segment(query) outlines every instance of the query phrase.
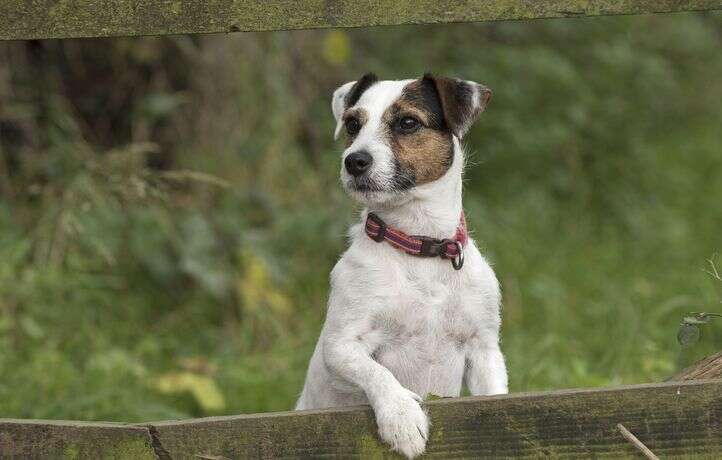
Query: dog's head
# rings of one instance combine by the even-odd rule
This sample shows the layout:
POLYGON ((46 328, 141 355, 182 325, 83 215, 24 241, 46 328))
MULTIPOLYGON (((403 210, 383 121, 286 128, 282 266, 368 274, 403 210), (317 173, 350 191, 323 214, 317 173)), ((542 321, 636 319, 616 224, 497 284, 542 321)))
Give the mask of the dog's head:
POLYGON ((337 122, 335 138, 345 131, 346 145, 342 159, 341 180, 346 190, 355 198, 367 204, 402 200, 417 187, 434 182, 444 177, 454 163, 455 146, 486 106, 491 97, 492 91, 479 83, 427 74, 417 80, 379 81, 374 74, 366 74, 358 80, 341 85, 333 94, 332 109, 337 122))

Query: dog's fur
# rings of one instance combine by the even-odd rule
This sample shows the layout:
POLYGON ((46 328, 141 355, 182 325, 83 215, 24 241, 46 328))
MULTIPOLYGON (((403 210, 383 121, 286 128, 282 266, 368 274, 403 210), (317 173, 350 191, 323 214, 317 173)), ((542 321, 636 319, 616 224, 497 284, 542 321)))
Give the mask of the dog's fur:
POLYGON ((365 234, 363 223, 372 210, 388 224, 409 234, 445 238, 453 237, 462 211, 462 174, 465 157, 459 141, 485 107, 492 92, 478 83, 428 75, 416 80, 378 81, 370 74, 336 89, 331 106, 337 122, 336 137, 346 127, 348 135, 344 156, 363 150, 371 154, 374 163, 366 173, 354 178, 342 165, 341 180, 348 193, 366 206, 359 223, 350 229, 351 244, 331 273, 331 289, 326 320, 310 364, 305 384, 296 409, 309 409, 370 403, 374 410, 381 438, 410 459, 424 452, 429 430, 427 415, 419 404, 426 395, 459 396, 464 382, 473 396, 507 393, 507 375, 504 359, 499 348, 500 290, 495 274, 470 238, 465 250, 465 266, 456 272, 448 260, 407 255, 387 243, 376 243, 365 234), (416 131, 405 132, 399 121, 409 115, 421 123, 416 131))

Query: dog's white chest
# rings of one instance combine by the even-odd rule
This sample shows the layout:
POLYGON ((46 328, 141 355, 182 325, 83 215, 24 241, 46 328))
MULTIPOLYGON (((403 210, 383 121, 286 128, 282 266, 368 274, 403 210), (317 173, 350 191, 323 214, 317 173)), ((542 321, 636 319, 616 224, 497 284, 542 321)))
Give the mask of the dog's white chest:
POLYGON ((411 273, 404 273, 396 279, 385 303, 386 307, 375 311, 368 334, 369 343, 375 343, 373 354, 375 360, 389 369, 404 386, 421 394, 458 395, 463 375, 465 346, 474 334, 474 323, 464 308, 461 280, 457 273, 446 270, 422 270, 411 273))
POLYGON ((431 274, 427 276, 420 276, 415 273, 410 276, 399 279, 393 284, 397 287, 390 292, 386 303, 387 307, 376 311, 374 315, 374 323, 382 329, 386 337, 393 342, 397 342, 403 339, 423 338, 430 342, 438 342, 457 334, 462 326, 459 321, 464 315, 460 282, 431 274))

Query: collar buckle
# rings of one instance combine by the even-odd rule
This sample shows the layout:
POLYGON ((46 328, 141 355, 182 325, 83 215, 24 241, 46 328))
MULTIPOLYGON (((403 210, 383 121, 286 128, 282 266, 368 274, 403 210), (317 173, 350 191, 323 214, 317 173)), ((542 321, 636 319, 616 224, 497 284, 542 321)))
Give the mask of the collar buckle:
POLYGON ((422 243, 420 250, 419 255, 425 257, 439 257, 444 255, 447 244, 452 241, 450 240, 433 238, 429 237, 421 236, 413 236, 411 237, 420 240, 422 243))
POLYGON ((434 257, 449 258, 454 269, 458 271, 463 267, 464 261, 464 248, 460 241, 452 239, 439 239, 422 236, 412 236, 422 242, 419 255, 425 257, 434 257), (452 255, 449 254, 449 245, 453 245, 456 249, 456 254, 452 255))

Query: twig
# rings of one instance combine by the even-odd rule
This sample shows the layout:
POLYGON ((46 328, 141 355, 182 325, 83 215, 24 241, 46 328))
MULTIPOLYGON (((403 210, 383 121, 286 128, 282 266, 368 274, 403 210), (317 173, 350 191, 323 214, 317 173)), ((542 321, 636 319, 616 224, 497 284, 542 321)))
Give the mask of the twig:
POLYGON ((712 258, 708 260, 711 270, 704 270, 714 278, 720 281, 722 281, 722 277, 718 271, 715 262, 712 258))
POLYGON ((659 460, 659 458, 648 448, 633 434, 626 428, 621 424, 617 424, 617 428, 625 438, 639 450, 647 459, 652 460, 659 460))
POLYGON ((214 185, 223 188, 228 188, 232 185, 229 181, 213 175, 197 171, 185 170, 174 170, 170 171, 164 171, 157 174, 168 180, 183 181, 194 181, 214 185))

